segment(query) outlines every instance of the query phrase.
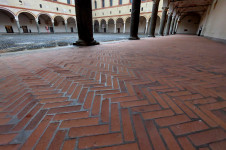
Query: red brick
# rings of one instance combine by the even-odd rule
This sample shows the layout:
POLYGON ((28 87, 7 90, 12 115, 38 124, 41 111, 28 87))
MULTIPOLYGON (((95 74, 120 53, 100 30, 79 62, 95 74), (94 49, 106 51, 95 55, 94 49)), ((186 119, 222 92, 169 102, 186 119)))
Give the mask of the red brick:
POLYGON ((78 105, 76 106, 72 106, 58 107, 49 109, 48 114, 61 113, 68 112, 79 111, 81 107, 82 106, 78 105))
POLYGON ((155 105, 148 105, 133 107, 132 110, 134 112, 145 112, 150 111, 161 110, 161 107, 157 104, 153 104, 155 105))
POLYGON ((168 126, 182 123, 190 121, 190 119, 185 115, 176 115, 178 116, 173 116, 161 118, 155 120, 158 125, 161 126, 168 126))
POLYGON ((118 104, 111 104, 111 131, 120 131, 120 124, 119 115, 118 104))
POLYGON ((67 113, 64 113, 56 114, 54 118, 55 121, 63 120, 74 119, 87 118, 89 116, 89 112, 87 111, 83 111, 79 112, 67 113))
POLYGON ((10 134, 0 134, 0 143, 1 145, 10 143, 18 134, 16 133, 12 133, 10 134))
POLYGON ((82 86, 80 85, 76 87, 76 90, 75 88, 73 95, 72 93, 71 99, 77 99, 79 95, 82 88, 82 86))
POLYGON ((69 137, 73 138, 74 137, 88 136, 101 134, 105 134, 109 132, 109 125, 97 125, 93 126, 79 127, 72 127, 69 132, 69 137))
POLYGON ((181 137, 179 138, 178 139, 178 140, 183 149, 184 150, 196 150, 196 148, 194 148, 194 147, 190 141, 185 137, 181 137))
POLYGON ((154 91, 151 91, 151 93, 156 99, 160 105, 164 108, 169 108, 168 104, 164 101, 158 93, 154 91))
MULTIPOLYGON (((126 96, 124 97, 112 98, 111 101, 114 102, 123 102, 130 101, 134 101, 138 100, 137 96, 126 96)), ((127 95, 127 94, 126 93, 126 95, 127 95)))
POLYGON ((215 129, 213 129, 206 131, 198 133, 193 134, 188 136, 191 141, 197 146, 205 145, 206 144, 219 141, 225 139, 226 139, 226 135, 225 131, 219 128, 215 129))
POLYGON ((78 101, 79 103, 83 103, 88 90, 88 88, 83 88, 79 96, 78 101))
POLYGON ((71 139, 73 140, 69 140, 65 141, 63 146, 62 150, 74 150, 75 149, 76 139, 71 139))
POLYGON ((94 149, 95 150, 139 150, 137 143, 129 143, 131 144, 126 144, 114 146, 107 147, 94 149))
POLYGON ((188 91, 178 91, 169 93, 166 94, 173 97, 178 96, 191 95, 192 93, 188 91))
POLYGON ((83 109, 87 109, 91 108, 92 100, 93 102, 94 93, 95 92, 92 91, 88 92, 85 102, 83 107, 85 108, 83 109))
POLYGON ((124 140, 127 141, 132 141, 134 140, 134 136, 132 127, 129 113, 128 109, 121 109, 122 124, 124 136, 124 140))
POLYGON ((92 111, 92 115, 94 116, 99 115, 100 109, 101 100, 101 96, 97 95, 96 95, 93 102, 92 111))
POLYGON ((59 97, 57 98, 53 98, 43 99, 38 102, 42 103, 48 103, 61 102, 68 100, 68 97, 59 97))
POLYGON ((213 150, 225 150, 226 148, 226 140, 222 141, 210 144, 210 148, 213 150))
POLYGON ((60 150, 61 148, 61 144, 62 146, 66 133, 66 131, 64 131, 60 130, 59 132, 58 130, 52 142, 51 143, 50 148, 49 146, 48 150, 60 150))
POLYGON ((170 129, 164 128, 162 129, 160 129, 160 134, 161 132, 163 139, 164 137, 164 140, 166 143, 169 150, 180 150, 180 148, 176 140, 173 136, 169 130, 170 129))
POLYGON ((48 147, 50 140, 51 142, 51 139, 53 136, 56 130, 59 125, 59 123, 51 123, 48 127, 45 132, 41 137, 41 138, 35 148, 36 150, 43 149, 47 149, 47 145, 48 147))
POLYGON ((77 119, 69 120, 65 120, 62 122, 60 127, 63 128, 79 127, 82 126, 97 125, 98 123, 98 118, 85 118, 81 119, 77 119))
POLYGON ((182 108, 180 108, 176 105, 174 101, 165 94, 162 94, 162 96, 168 104, 174 111, 176 114, 183 114, 184 112, 180 109, 182 108))
POLYGON ((38 124, 42 118, 43 118, 47 111, 48 110, 41 110, 41 112, 40 110, 38 114, 37 112, 37 114, 31 121, 25 129, 26 130, 30 130, 34 129, 37 124, 38 126, 38 124))
POLYGON ((114 133, 110 134, 100 135, 84 137, 79 138, 78 147, 80 149, 85 149, 93 147, 109 145, 118 144, 122 143, 122 135, 119 133, 114 133))
POLYGON ((172 110, 168 109, 164 110, 160 110, 158 111, 146 112, 142 113, 143 118, 146 119, 150 119, 163 117, 172 116, 174 115, 174 112, 172 110))
POLYGON ((141 119, 140 115, 133 115, 133 120, 136 133, 136 135, 137 137, 140 150, 152 150, 151 145, 148 138, 147 134, 145 130, 144 125, 141 119))
POLYGON ((109 106, 109 100, 107 99, 108 100, 104 100, 102 101, 101 116, 101 121, 106 123, 109 122, 109 108, 110 104, 109 106))
POLYGON ((121 107, 126 108, 130 107, 139 106, 148 105, 149 104, 147 100, 137 100, 139 101, 135 101, 123 102, 119 103, 121 104, 121 107))
POLYGON ((159 132, 154 123, 154 121, 150 120, 148 121, 145 122, 145 123, 147 130, 147 131, 149 135, 154 148, 155 149, 164 150, 166 149, 162 140, 160 136, 159 132))
POLYGON ((18 150, 20 146, 19 144, 13 144, 9 145, 0 145, 0 150, 18 150))

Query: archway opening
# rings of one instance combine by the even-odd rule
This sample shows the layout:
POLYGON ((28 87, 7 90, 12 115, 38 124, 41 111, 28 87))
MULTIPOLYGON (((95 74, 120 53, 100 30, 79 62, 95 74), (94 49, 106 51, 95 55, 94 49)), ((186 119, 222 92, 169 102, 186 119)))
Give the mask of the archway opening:
POLYGON ((124 23, 122 18, 118 18, 116 21, 116 33, 122 33, 123 31, 124 23))
POLYGON ((194 35, 197 34, 198 29, 200 21, 200 15, 194 13, 192 14, 188 14, 181 17, 179 22, 178 23, 177 33, 182 34, 190 34, 194 35))
POLYGON ((110 33, 114 33, 114 20, 113 19, 109 19, 108 22, 108 32, 110 33))
POLYGON ((68 32, 76 32, 76 22, 74 18, 73 17, 69 17, 67 20, 68 26, 68 32))
POLYGON ((94 33, 98 33, 99 31, 99 23, 96 19, 94 22, 94 33))
POLYGON ((131 21, 131 17, 130 17, 126 19, 126 27, 125 32, 128 33, 130 32, 130 27, 131 21))
POLYGON ((102 32, 106 33, 107 32, 106 27, 106 22, 103 18, 103 20, 101 20, 101 23, 100 32, 102 32))
POLYGON ((158 35, 160 27, 160 18, 161 17, 157 16, 156 25, 155 31, 155 35, 158 35))
POLYGON ((54 19, 54 22, 55 32, 66 32, 65 26, 65 22, 64 18, 60 16, 56 16, 54 19))
POLYGON ((140 16, 139 22, 139 26, 138 33, 144 34, 145 33, 146 23, 146 18, 144 16, 140 16))
POLYGON ((18 19, 19 17, 19 22, 23 33, 29 33, 38 32, 37 27, 35 20, 35 18, 31 13, 25 12, 23 12, 19 14, 18 19))
POLYGON ((40 14, 42 15, 39 15, 38 19, 39 19, 38 23, 40 28, 40 32, 47 33, 53 33, 54 31, 51 19, 49 15, 45 14, 40 14))
POLYGON ((19 32, 16 24, 15 17, 12 13, 6 10, 2 9, 0 9, 0 19, 1 17, 0 26, 0 33, 12 33, 19 32))

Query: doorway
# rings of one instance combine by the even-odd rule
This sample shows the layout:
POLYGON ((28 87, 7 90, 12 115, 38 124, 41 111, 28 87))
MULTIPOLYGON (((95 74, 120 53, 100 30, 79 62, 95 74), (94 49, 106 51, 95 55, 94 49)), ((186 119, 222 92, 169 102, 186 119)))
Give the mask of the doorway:
POLYGON ((12 26, 5 26, 6 32, 9 33, 14 33, 12 26))
POLYGON ((22 26, 23 32, 24 33, 28 33, 28 29, 27 26, 22 26))
POLYGON ((118 28, 118 33, 120 33, 120 28, 118 28))
POLYGON ((73 30, 73 27, 71 27, 71 32, 75 32, 73 30))
POLYGON ((54 31, 53 27, 49 27, 51 33, 55 32, 54 31))

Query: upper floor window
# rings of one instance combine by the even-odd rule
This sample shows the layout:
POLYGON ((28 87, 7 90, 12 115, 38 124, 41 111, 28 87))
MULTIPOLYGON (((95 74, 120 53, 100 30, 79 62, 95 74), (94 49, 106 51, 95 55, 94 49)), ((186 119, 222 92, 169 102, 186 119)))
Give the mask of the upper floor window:
POLYGON ((54 0, 52 1, 56 1, 58 0, 54 0))
POLYGON ((42 8, 42 4, 40 4, 40 8, 42 8))
POLYGON ((71 4, 71 0, 67 0, 67 4, 71 4))
POLYGON ((133 0, 130 0, 130 2, 131 4, 133 0))
POLYGON ((110 0, 110 6, 113 6, 113 0, 110 0))
POLYGON ((119 5, 122 5, 122 0, 119 0, 119 5))
POLYGON ((102 0, 102 8, 106 7, 105 6, 105 0, 102 0))
POLYGON ((95 3, 95 9, 97 9, 97 1, 93 2, 95 3))

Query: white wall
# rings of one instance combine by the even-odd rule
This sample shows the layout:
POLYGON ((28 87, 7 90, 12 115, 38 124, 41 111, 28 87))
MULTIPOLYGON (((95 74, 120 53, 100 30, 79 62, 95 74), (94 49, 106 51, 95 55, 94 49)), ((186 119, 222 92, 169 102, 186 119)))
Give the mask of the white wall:
POLYGON ((214 0, 212 5, 211 5, 206 13, 203 17, 200 23, 200 26, 203 26, 202 34, 201 35, 214 38, 226 40, 226 4, 226 0, 214 0))
POLYGON ((177 34, 196 34, 198 30, 200 19, 201 18, 197 15, 191 15, 183 17, 182 17, 178 25, 177 32, 177 34))
MULTIPOLYGON (((37 27, 35 22, 35 18, 34 17, 32 21, 30 21, 28 17, 27 18, 24 14, 20 14, 19 17, 20 26, 27 26, 28 30, 28 34, 30 29, 32 33, 37 33, 38 31, 37 32, 37 27)), ((21 27, 21 31, 23 34, 23 30, 21 27)))

